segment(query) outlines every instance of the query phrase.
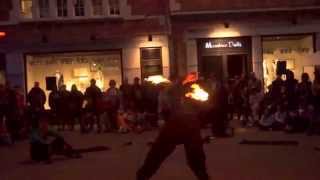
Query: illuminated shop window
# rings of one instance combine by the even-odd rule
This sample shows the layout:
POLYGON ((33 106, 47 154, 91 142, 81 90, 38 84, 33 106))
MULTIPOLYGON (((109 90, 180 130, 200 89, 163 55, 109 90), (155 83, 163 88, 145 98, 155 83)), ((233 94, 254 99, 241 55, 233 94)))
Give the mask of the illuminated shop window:
POLYGON ((22 17, 27 18, 32 18, 33 16, 32 9, 33 3, 32 5, 32 0, 21 0, 21 4, 20 2, 21 8, 21 13, 22 17))
POLYGON ((120 4, 119 0, 109 0, 109 14, 112 15, 120 15, 120 4))
POLYGON ((49 7, 49 0, 40 0, 38 1, 39 3, 39 14, 40 18, 44 18, 49 17, 50 8, 49 7))
POLYGON ((57 13, 58 17, 66 17, 68 14, 67 0, 57 0, 57 13))
MULTIPOLYGON (((119 51, 104 51, 102 52, 83 52, 65 53, 43 54, 39 55, 35 54, 26 56, 27 84, 27 90, 29 91, 32 87, 35 81, 40 82, 40 87, 45 90, 47 97, 50 92, 49 90, 46 90, 46 77, 56 77, 56 85, 58 86, 62 84, 66 85, 69 91, 74 83, 80 91, 84 92, 89 85, 91 79, 95 79, 98 87, 100 87, 103 91, 107 89, 110 80, 112 79, 116 81, 118 87, 122 81, 121 55, 119 51)), ((46 105, 47 109, 49 107, 46 105)))
POLYGON ((310 55, 313 51, 313 35, 289 35, 285 36, 269 36, 263 37, 262 45, 263 47, 263 68, 265 89, 268 90, 268 85, 269 87, 274 79, 275 81, 277 74, 284 76, 278 73, 284 73, 280 70, 280 64, 284 64, 285 68, 294 72, 296 79, 300 80, 302 72, 308 73, 311 80, 315 79, 314 78, 314 68, 317 63, 310 55))
POLYGON ((85 7, 84 0, 76 0, 74 5, 75 9, 75 16, 84 16, 85 14, 85 7))
POLYGON ((102 16, 103 14, 103 1, 101 0, 92 0, 93 15, 96 16, 102 16))

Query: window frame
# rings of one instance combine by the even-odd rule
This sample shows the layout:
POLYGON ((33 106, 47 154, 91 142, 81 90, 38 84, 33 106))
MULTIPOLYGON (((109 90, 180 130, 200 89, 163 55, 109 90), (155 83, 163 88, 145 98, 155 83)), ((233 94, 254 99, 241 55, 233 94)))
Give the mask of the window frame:
POLYGON ((38 0, 39 16, 39 18, 46 18, 50 17, 50 3, 49 1, 51 0, 38 0))
POLYGON ((83 0, 74 0, 74 7, 73 5, 74 11, 74 16, 78 17, 82 17, 86 15, 85 10, 85 1, 83 0))
POLYGON ((121 12, 120 7, 120 0, 108 0, 108 15, 113 16, 120 16, 121 12))
POLYGON ((34 1, 32 0, 20 0, 20 16, 23 18, 28 19, 32 19, 34 16, 33 9, 33 5, 34 1), (26 6, 28 6, 24 4, 28 2, 32 5, 28 8, 23 7, 26 6), (29 12, 25 11, 27 10, 31 11, 29 12))
POLYGON ((104 5, 103 1, 105 0, 91 0, 92 11, 92 15, 96 17, 99 17, 104 15, 104 5), (94 12, 100 12, 99 14, 94 12), (99 9, 99 10, 96 9, 100 8, 99 9), (99 2, 101 3, 98 3, 99 2))
POLYGON ((59 18, 63 18, 68 17, 68 0, 56 0, 56 3, 57 8, 56 10, 58 19, 59 18), (60 5, 62 6, 59 6, 60 5))

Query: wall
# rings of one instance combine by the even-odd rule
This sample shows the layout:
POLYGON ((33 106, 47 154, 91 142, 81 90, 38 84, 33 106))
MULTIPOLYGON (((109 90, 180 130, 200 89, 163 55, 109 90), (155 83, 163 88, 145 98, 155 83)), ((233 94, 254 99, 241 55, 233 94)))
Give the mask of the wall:
POLYGON ((212 11, 235 10, 242 10, 251 9, 274 8, 293 8, 302 7, 319 6, 320 2, 317 0, 305 0, 301 1, 297 0, 268 0, 264 1, 250 0, 213 0, 215 1, 209 0, 199 0, 195 1, 177 0, 171 0, 171 9, 177 11, 212 11))
POLYGON ((130 82, 133 82, 134 77, 141 77, 140 60, 140 48, 145 47, 162 47, 162 54, 163 72, 165 77, 169 77, 170 76, 169 71, 169 55, 168 40, 167 36, 155 35, 153 37, 153 41, 149 42, 147 36, 140 36, 133 39, 131 41, 126 47, 123 51, 123 59, 124 77, 128 78, 130 82))

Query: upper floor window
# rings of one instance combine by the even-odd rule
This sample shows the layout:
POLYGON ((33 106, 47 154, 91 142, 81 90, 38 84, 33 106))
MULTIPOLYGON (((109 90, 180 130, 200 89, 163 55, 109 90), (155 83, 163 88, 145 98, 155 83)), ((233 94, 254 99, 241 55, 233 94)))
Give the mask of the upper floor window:
POLYGON ((75 7, 75 16, 84 16, 85 14, 85 5, 83 0, 75 0, 74 9, 75 7))
POLYGON ((112 15, 120 15, 120 4, 119 0, 109 0, 109 14, 112 15))
POLYGON ((21 13, 22 17, 27 18, 32 18, 33 15, 32 10, 33 5, 32 4, 32 0, 22 0, 20 1, 21 3, 20 2, 21 8, 21 13))
POLYGON ((39 14, 40 18, 50 17, 49 16, 49 10, 50 12, 49 5, 49 0, 41 0, 37 1, 39 2, 39 14))
POLYGON ((103 14, 103 1, 101 0, 92 0, 93 15, 96 16, 102 16, 103 14))
POLYGON ((68 15, 68 11, 67 8, 68 10, 67 0, 57 0, 57 13, 58 17, 66 17, 68 15))

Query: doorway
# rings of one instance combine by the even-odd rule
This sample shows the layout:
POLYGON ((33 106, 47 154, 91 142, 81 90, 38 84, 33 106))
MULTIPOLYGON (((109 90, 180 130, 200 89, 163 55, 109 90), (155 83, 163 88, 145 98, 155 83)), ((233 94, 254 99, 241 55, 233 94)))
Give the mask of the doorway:
POLYGON ((218 80, 222 80, 223 78, 223 56, 203 56, 202 59, 203 64, 202 65, 202 70, 201 74, 203 75, 205 79, 209 78, 213 73, 218 80))
POLYGON ((240 77, 242 74, 246 73, 246 68, 247 56, 245 55, 241 55, 242 54, 238 55, 228 55, 227 58, 227 64, 228 78, 235 78, 236 76, 240 77))

